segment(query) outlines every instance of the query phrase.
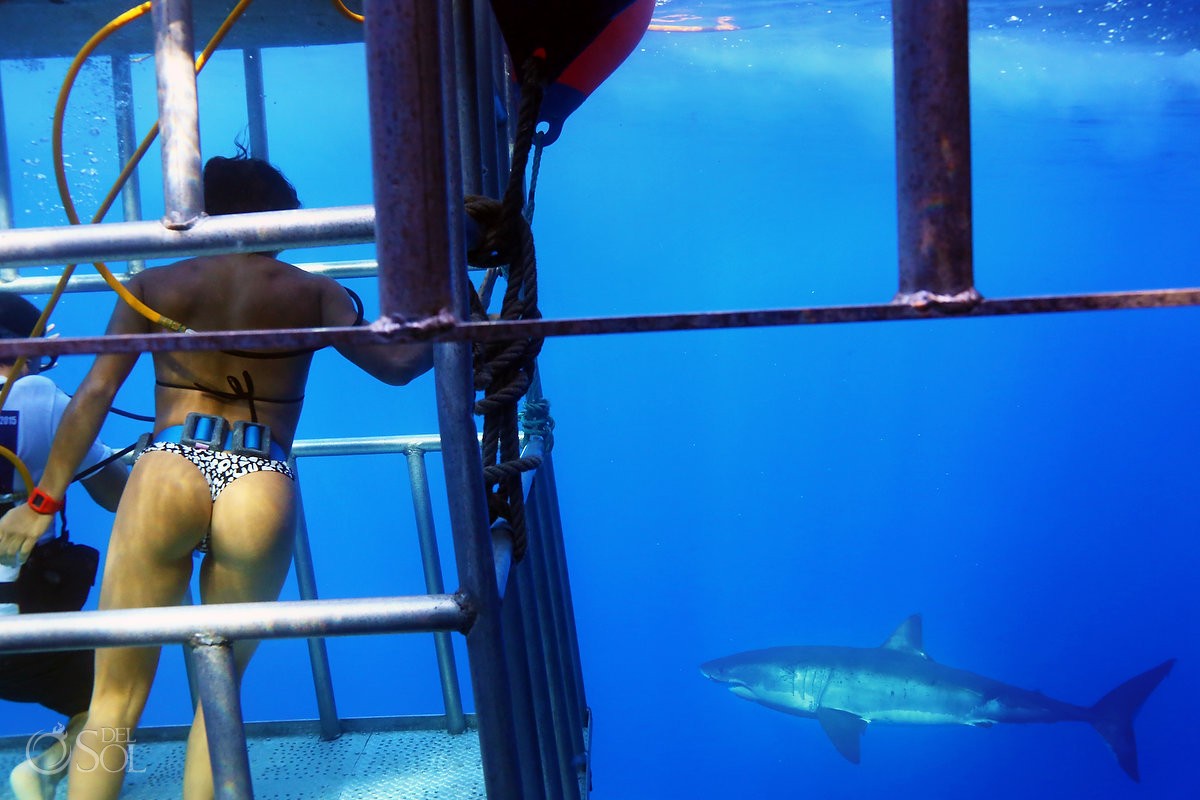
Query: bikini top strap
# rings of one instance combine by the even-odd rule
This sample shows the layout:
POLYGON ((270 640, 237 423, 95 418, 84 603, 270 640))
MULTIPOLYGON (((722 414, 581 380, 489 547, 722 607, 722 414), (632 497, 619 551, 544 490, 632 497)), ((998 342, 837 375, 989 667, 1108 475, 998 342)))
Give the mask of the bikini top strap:
POLYGON ((364 310, 364 304, 361 298, 358 294, 348 287, 343 286, 344 290, 348 293, 356 308, 356 318, 352 326, 356 327, 364 324, 365 319, 364 310))

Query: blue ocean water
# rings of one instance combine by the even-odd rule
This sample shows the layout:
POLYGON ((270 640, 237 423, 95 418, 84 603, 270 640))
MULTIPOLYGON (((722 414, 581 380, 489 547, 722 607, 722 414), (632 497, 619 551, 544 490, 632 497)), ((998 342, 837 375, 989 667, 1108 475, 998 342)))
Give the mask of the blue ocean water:
MULTIPOLYGON (((1197 512, 1197 310, 1180 309, 550 340, 540 363, 555 422, 555 457, 589 706, 594 714, 595 798, 863 796, 1177 798, 1195 793, 1200 701, 1197 512), (748 649, 795 644, 877 645, 911 612, 924 614, 926 651, 936 660, 1083 705, 1170 656, 1180 660, 1137 718, 1142 784, 1131 783, 1086 725, 869 728, 860 766, 842 760, 816 724, 741 701, 699 674, 700 662, 748 649)), ((623 67, 574 115, 542 163, 535 220, 543 313, 552 317, 886 302, 897 286, 889 5, 875 2, 659 2, 659 20, 710 28, 727 15, 739 31, 649 34, 623 67)), ((1192 218, 1200 184, 1200 14, 1192 3, 1158 2, 972 3, 972 95, 976 281, 985 297, 1196 286, 1200 233, 1192 218)), ((265 53, 271 152, 310 206, 371 202, 361 47, 265 53)), ((321 594, 330 597, 422 592, 402 458, 319 458, 300 466, 321 594)), ((324 352, 315 364, 300 438, 431 432, 437 427, 431 380, 390 390, 324 352)), ((431 645, 423 636, 330 641, 340 713, 350 716, 441 711, 431 645)), ((59 222, 49 169, 48 117, 64 64, 51 61, 3 66, 19 226, 59 222)), ((68 142, 77 197, 93 206, 115 172, 106 68, 94 68, 73 102, 68 142)), ((303 643, 265 644, 247 676, 244 705, 251 720, 316 716, 303 643)), ((218 57, 200 81, 205 154, 227 153, 242 127, 240 61, 218 57)), ((145 723, 182 723, 188 716, 182 657, 167 651, 145 723)), ((100 333, 113 301, 101 294, 68 296, 56 321, 64 335, 100 333)), ((51 713, 0 703, 0 734, 28 734, 57 722, 51 713)), ((100 542, 110 520, 78 500, 71 515, 77 538, 100 542)), ((120 392, 123 407, 148 410, 148 362, 120 392)), ((140 129, 152 118, 154 96, 148 64, 135 68, 140 129)), ((297 261, 367 257, 367 247, 285 253, 297 261)), ((139 426, 114 418, 104 432, 111 444, 133 441, 139 426)), ((149 218, 157 214, 154 157, 141 174, 149 218)), ((88 361, 66 358, 54 377, 70 390, 88 361)), ((370 280, 352 283, 376 309, 370 280)))

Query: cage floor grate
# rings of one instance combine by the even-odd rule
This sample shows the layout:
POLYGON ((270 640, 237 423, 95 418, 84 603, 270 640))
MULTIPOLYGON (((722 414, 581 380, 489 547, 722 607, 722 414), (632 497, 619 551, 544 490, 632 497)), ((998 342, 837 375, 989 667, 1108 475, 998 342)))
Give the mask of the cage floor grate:
MULTIPOLYGON (((247 737, 255 800, 373 800, 378 797, 393 800, 485 800, 478 736, 474 729, 458 735, 436 730, 391 730, 351 731, 332 741, 321 741, 314 732, 258 734, 250 730, 247 737)), ((140 741, 133 746, 122 798, 129 800, 156 800, 180 796, 185 744, 181 737, 140 741)), ((0 798, 11 799, 6 772, 25 757, 25 742, 8 739, 0 743, 0 798)), ((65 798, 65 785, 61 787, 58 795, 65 798)))

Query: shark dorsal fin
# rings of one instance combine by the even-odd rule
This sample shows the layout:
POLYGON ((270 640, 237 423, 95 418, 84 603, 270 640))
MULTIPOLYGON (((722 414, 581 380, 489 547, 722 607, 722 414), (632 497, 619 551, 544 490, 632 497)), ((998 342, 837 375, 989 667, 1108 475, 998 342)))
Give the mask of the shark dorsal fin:
POLYGON ((927 658, 923 648, 922 621, 920 614, 913 614, 901 623, 882 646, 883 649, 889 649, 916 655, 927 658))

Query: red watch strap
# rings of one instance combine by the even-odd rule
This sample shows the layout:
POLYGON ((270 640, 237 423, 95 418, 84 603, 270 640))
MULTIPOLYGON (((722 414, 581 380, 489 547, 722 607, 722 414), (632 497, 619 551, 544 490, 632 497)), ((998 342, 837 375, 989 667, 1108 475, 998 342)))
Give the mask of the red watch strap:
POLYGON ((37 514, 50 515, 55 514, 63 508, 63 502, 56 499, 44 491, 40 488, 35 488, 30 494, 27 503, 37 514))

